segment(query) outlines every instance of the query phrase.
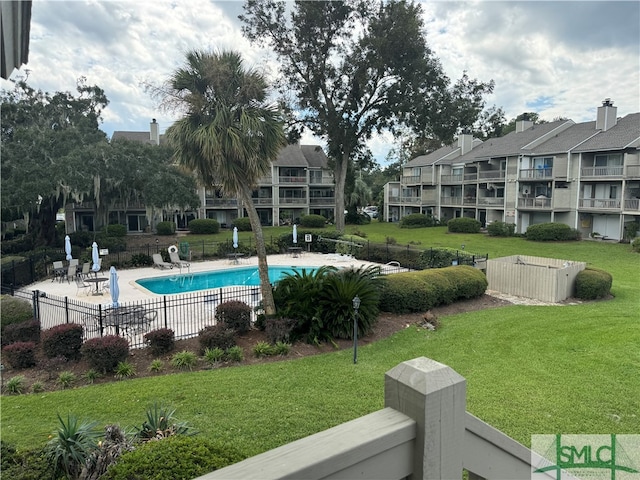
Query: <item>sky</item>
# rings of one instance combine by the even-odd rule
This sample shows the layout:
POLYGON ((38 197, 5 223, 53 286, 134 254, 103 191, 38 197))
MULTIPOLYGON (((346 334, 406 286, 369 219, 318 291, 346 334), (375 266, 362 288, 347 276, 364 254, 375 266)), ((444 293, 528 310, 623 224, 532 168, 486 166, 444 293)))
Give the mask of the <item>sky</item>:
MULTIPOLYGON (((422 1, 427 43, 441 63, 447 76, 455 81, 466 71, 471 78, 495 82, 494 92, 486 98, 488 106, 496 105, 504 110, 508 121, 525 112, 537 112, 543 120, 566 117, 578 122, 595 120, 596 110, 605 98, 611 98, 620 116, 640 111, 640 1, 483 1, 422 1)), ((179 117, 177 113, 162 111, 157 101, 146 92, 145 84, 160 85, 177 68, 183 65, 186 51, 196 49, 241 51, 246 67, 257 67, 275 77, 277 70, 273 54, 252 44, 242 36, 238 15, 243 13, 243 1, 178 0, 82 1, 34 0, 32 10, 29 62, 9 78, 27 75, 30 86, 49 92, 75 91, 76 79, 85 76, 87 84, 102 87, 111 103, 103 113, 102 128, 110 138, 114 131, 148 131, 150 119, 158 119, 161 133, 179 117)), ((383 164, 392 143, 390 135, 373 138, 369 145, 376 159, 383 164)), ((322 140, 305 135, 301 142, 323 144, 322 140)), ((12 89, 10 81, 0 80, 0 88, 12 89)))

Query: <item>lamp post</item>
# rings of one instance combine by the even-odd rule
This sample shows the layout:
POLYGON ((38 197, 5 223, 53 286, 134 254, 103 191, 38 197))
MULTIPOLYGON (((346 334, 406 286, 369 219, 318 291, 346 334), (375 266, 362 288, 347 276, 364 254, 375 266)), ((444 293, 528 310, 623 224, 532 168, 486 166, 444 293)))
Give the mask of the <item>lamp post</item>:
POLYGON ((354 332, 353 336, 354 340, 353 354, 354 352, 353 363, 356 364, 357 362, 357 352, 358 330, 358 312, 360 305, 361 301, 359 297, 355 296, 352 301, 354 310, 354 332))

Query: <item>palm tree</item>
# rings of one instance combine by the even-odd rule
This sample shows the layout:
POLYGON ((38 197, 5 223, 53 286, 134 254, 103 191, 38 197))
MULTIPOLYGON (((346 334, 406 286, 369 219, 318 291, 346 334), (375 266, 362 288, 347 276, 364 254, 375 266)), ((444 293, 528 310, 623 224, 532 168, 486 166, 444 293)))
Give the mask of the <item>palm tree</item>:
POLYGON ((267 83, 263 75, 253 70, 243 69, 241 56, 237 53, 228 51, 220 53, 201 51, 192 51, 186 54, 186 64, 174 72, 169 80, 164 95, 166 102, 185 109, 185 116, 173 124, 167 131, 167 138, 174 149, 178 163, 194 171, 205 186, 219 186, 226 194, 236 196, 241 199, 248 214, 255 238, 264 311, 268 315, 275 315, 273 295, 268 276, 268 266, 264 239, 259 217, 252 199, 252 192, 260 178, 268 174, 272 162, 286 143, 283 123, 276 108, 266 102, 267 92, 267 83))

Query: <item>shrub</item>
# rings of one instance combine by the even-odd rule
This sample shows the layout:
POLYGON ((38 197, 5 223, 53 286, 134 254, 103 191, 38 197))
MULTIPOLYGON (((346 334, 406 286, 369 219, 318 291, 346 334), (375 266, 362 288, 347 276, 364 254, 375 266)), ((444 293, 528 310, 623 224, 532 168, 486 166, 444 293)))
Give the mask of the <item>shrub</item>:
POLYGON ((82 248, 86 248, 91 247, 94 240, 94 236, 93 232, 83 231, 77 231, 69 234, 70 239, 73 246, 77 246, 82 248))
POLYGON ((162 439, 178 435, 194 435, 196 432, 185 422, 181 422, 177 421, 174 415, 176 410, 168 406, 155 403, 146 410, 146 419, 140 428, 134 427, 136 431, 135 436, 143 442, 162 439))
POLYGON ((220 225, 218 221, 214 219, 192 219, 188 224, 189 231, 193 234, 215 234, 219 233, 220 229, 220 225))
POLYGON ((25 376, 21 375, 10 378, 6 385, 6 391, 10 394, 22 394, 24 390, 25 386, 25 376))
POLYGON ((109 335, 103 337, 88 339, 82 346, 82 354, 87 360, 91 367, 103 373, 111 372, 115 369, 119 362, 125 361, 129 355, 129 343, 125 338, 115 335, 109 335))
POLYGON ((238 231, 251 231, 252 229, 251 225, 250 220, 248 217, 237 217, 232 223, 232 228, 233 226, 237 227, 238 231))
POLYGON ((268 356, 275 354, 275 350, 274 346, 268 343, 269 342, 259 341, 253 346, 252 350, 254 355, 258 358, 268 356))
POLYGON ((153 260, 151 256, 147 255, 147 254, 140 253, 138 254, 133 254, 130 261, 132 266, 135 267, 139 267, 148 266, 153 264, 153 260))
POLYGON ((159 235, 165 236, 169 235, 173 235, 175 232, 175 223, 167 221, 162 221, 164 222, 159 222, 156 227, 157 233, 159 235))
POLYGON ((42 448, 37 447, 33 449, 16 451, 16 449, 7 445, 2 440, 2 450, 0 454, 2 461, 0 469, 3 477, 15 480, 38 480, 51 478, 51 466, 48 462, 43 454, 42 448))
POLYGON ((215 348, 206 348, 204 351, 204 356, 205 360, 208 364, 212 365, 223 360, 225 353, 223 349, 217 347, 215 348))
POLYGON ((77 360, 81 358, 81 353, 83 334, 83 329, 82 325, 71 323, 56 326, 42 332, 42 347, 46 357, 51 358, 62 356, 68 360, 77 360))
POLYGON ((272 344, 279 342, 287 342, 291 341, 292 333, 296 325, 296 320, 291 318, 265 318, 265 326, 264 330, 267 338, 272 344))
POLYGON ((158 359, 154 359, 151 363, 149 367, 149 371, 154 372, 161 372, 164 368, 164 363, 162 360, 158 359))
POLYGON ((13 368, 29 368, 36 365, 35 352, 36 344, 33 342, 15 342, 2 348, 2 356, 4 361, 13 368))
POLYGON ((581 236, 579 231, 573 229, 567 225, 562 223, 553 223, 545 223, 530 225, 527 229, 525 236, 527 240, 536 241, 571 241, 580 240, 581 236))
POLYGON ((117 237, 113 237, 103 235, 96 239, 101 248, 108 249, 110 253, 122 252, 126 251, 127 244, 125 238, 117 237))
POLYGON ((220 324, 212 326, 208 326, 199 331, 198 337, 200 345, 201 355, 205 350, 207 348, 220 348, 224 350, 228 349, 236 344, 234 331, 223 324, 220 324))
POLYGON ((242 348, 236 345, 227 349, 225 353, 227 359, 231 361, 239 362, 243 361, 244 357, 244 354, 242 348))
POLYGON ((126 237, 127 233, 127 229, 125 225, 119 224, 112 224, 104 227, 104 232, 105 236, 112 237, 126 237))
POLYGON ((82 378, 84 378, 88 384, 93 384, 97 378, 98 379, 101 376, 99 372, 98 372, 94 369, 90 369, 82 375, 82 378))
POLYGON ((448 267, 454 265, 454 261, 458 265, 473 265, 474 257, 473 255, 464 251, 445 247, 440 247, 422 251, 417 260, 417 269, 439 268, 448 267))
POLYGON ((515 231, 515 224, 511 223, 507 223, 500 221, 495 221, 487 224, 487 232, 489 236, 502 237, 509 237, 514 235, 515 231))
POLYGON ((291 349, 291 345, 290 343, 280 342, 276 342, 274 349, 275 349, 275 354, 279 355, 284 356, 288 355, 291 349))
POLYGON ((117 463, 111 466, 101 478, 103 480, 140 480, 144 479, 167 480, 194 478, 238 462, 244 458, 232 446, 219 442, 215 442, 202 438, 178 436, 159 442, 148 442, 135 450, 122 455, 117 463))
POLYGON ((32 393, 40 393, 44 391, 45 389, 44 383, 37 381, 31 385, 31 389, 32 393))
POLYGON ((576 297, 580 299, 590 300, 607 297, 610 293, 612 282, 612 276, 607 272, 603 270, 591 267, 587 267, 576 275, 576 297))
POLYGON ((432 270, 427 270, 416 272, 408 272, 388 275, 383 279, 380 297, 380 310, 395 313, 403 313, 424 312, 440 304, 451 303, 459 299, 475 298, 482 295, 486 291, 487 283, 486 277, 480 270, 467 266, 458 266, 432 270))
POLYGON ((127 378, 134 376, 136 374, 134 366, 129 362, 125 361, 121 361, 116 365, 114 372, 116 378, 121 380, 127 378))
POLYGON ((427 215, 419 213, 415 213, 406 216, 401 219, 400 224, 400 228, 420 228, 437 226, 438 222, 434 217, 427 215))
POLYGON ((14 323, 6 326, 2 334, 2 345, 5 345, 16 342, 30 342, 39 343, 40 340, 41 328, 40 322, 36 320, 28 320, 18 323, 14 323))
POLYGON ((232 300, 230 301, 224 302, 217 306, 215 316, 216 323, 220 323, 240 334, 246 333, 251 328, 251 307, 240 301, 232 300))
POLYGON ((195 353, 190 351, 186 351, 179 352, 173 355, 171 362, 172 366, 179 369, 186 370, 192 370, 197 363, 197 357, 195 353))
POLYGON ((145 342, 148 346, 152 355, 159 356, 172 351, 175 345, 175 335, 173 330, 166 328, 161 328, 147 333, 143 337, 145 342))
POLYGON ((336 244, 336 253, 356 255, 358 252, 358 250, 362 250, 362 246, 367 244, 367 239, 353 235, 343 235, 338 239, 342 242, 336 244))
POLYGON ((327 219, 323 216, 314 214, 305 215, 301 216, 300 221, 300 226, 307 228, 324 228, 326 224, 327 219))
POLYGON ((33 319, 33 309, 30 303, 19 298, 6 295, 2 295, 0 298, 0 310, 2 313, 0 317, 0 322, 2 333, 3 335, 5 327, 11 324, 20 323, 33 319))
POLYGON ((631 242, 632 251, 638 253, 640 253, 640 237, 636 238, 631 242))
POLYGON ((64 371, 59 374, 56 383, 64 389, 69 388, 74 384, 77 379, 75 373, 68 371, 64 371))
POLYGON ((471 218, 461 217, 459 218, 452 219, 447 222, 448 232, 453 233, 480 233, 481 223, 477 220, 471 218))

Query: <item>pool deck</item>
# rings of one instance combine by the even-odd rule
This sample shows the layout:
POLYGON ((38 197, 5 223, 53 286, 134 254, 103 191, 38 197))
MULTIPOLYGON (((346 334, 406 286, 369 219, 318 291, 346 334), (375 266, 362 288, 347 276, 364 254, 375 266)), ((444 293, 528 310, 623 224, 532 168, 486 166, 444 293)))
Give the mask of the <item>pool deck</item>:
MULTIPOLYGON (((120 303, 160 297, 163 295, 154 294, 137 285, 135 281, 144 278, 165 276, 169 277, 180 273, 180 268, 176 267, 172 269, 161 269, 149 267, 118 270, 119 284, 120 293, 119 298, 120 303)), ((373 264, 355 259, 349 256, 343 256, 336 254, 321 254, 305 252, 295 257, 289 254, 273 255, 268 256, 268 266, 290 266, 301 267, 305 266, 316 267, 326 265, 332 265, 338 267, 355 267, 373 264)), ((109 292, 102 295, 88 295, 84 292, 78 293, 75 282, 60 281, 49 279, 29 285, 27 289, 32 291, 37 290, 52 295, 63 297, 68 296, 90 303, 101 304, 111 303, 109 292)), ((255 255, 247 259, 239 259, 237 263, 230 259, 192 262, 189 271, 194 273, 252 266, 257 266, 258 260, 255 255)), ((109 270, 103 270, 97 277, 109 277, 109 270)), ((187 273, 187 269, 183 268, 181 273, 187 273)))

